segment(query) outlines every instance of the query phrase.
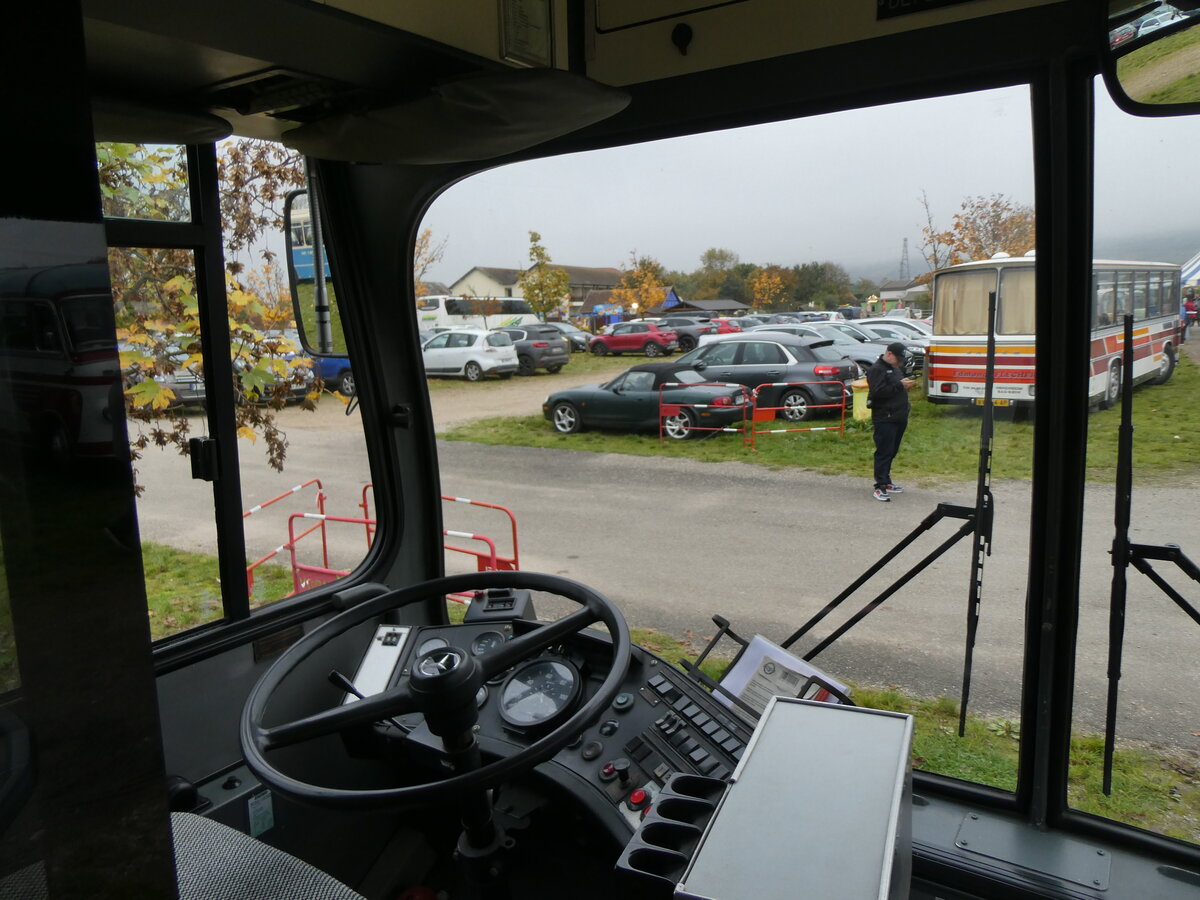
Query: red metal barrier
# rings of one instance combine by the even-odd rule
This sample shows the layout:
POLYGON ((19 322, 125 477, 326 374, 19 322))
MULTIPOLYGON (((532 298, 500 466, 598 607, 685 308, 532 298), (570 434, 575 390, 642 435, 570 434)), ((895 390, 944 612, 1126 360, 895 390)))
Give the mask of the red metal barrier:
MULTIPOLYGON (((487 509, 492 509, 502 513, 507 517, 511 533, 511 556, 500 556, 493 550, 494 564, 491 568, 497 570, 519 570, 518 531, 515 516, 509 508, 496 504, 448 495, 442 495, 441 499, 446 502, 460 503, 487 509)), ((366 526, 368 546, 372 543, 375 527, 375 519, 371 517, 368 492, 374 485, 368 484, 363 487, 362 498, 359 506, 363 511, 363 517, 370 523, 366 526)), ((478 551, 469 551, 447 545, 445 549, 460 552, 467 552, 479 555, 478 551)), ((491 544, 491 539, 474 535, 466 535, 473 538, 486 541, 491 544)), ((460 533, 443 531, 444 535, 465 536, 460 533)), ((488 570, 481 562, 478 571, 488 570)))
POLYGON ((770 434, 811 431, 837 431, 844 434, 845 406, 845 385, 840 381, 815 381, 809 382, 769 383, 757 386, 751 393, 752 403, 751 422, 743 442, 756 450, 756 436, 760 434, 770 434), (765 388, 783 388, 795 386, 820 385, 835 385, 842 389, 838 403, 818 404, 809 404, 808 409, 839 409, 839 425, 776 428, 760 430, 754 427, 754 423, 769 421, 777 421, 777 413, 787 408, 774 406, 759 406, 759 394, 765 388))
MULTIPOLYGON (((243 512, 244 520, 285 499, 292 497, 308 487, 315 485, 317 491, 315 500, 318 513, 324 513, 324 504, 326 499, 320 479, 314 478, 295 486, 277 496, 253 507, 243 512)), ((257 568, 288 548, 288 544, 284 544, 247 566, 247 585, 248 593, 252 596, 254 587, 254 573, 257 568)), ((328 557, 327 537, 321 524, 322 536, 322 545, 323 557, 327 563, 328 557)))
POLYGON ((330 568, 327 546, 323 540, 321 565, 314 565, 300 562, 297 553, 297 544, 302 539, 320 528, 324 537, 327 523, 338 523, 366 525, 368 520, 361 517, 332 516, 321 513, 294 513, 289 516, 288 525, 289 540, 281 549, 287 549, 290 553, 294 593, 316 586, 329 583, 347 575, 349 571, 330 568), (317 520, 317 524, 311 526, 297 535, 295 529, 297 519, 317 520))
MULTIPOLYGON (((733 404, 669 402, 664 399, 664 391, 670 388, 685 387, 724 387, 737 388, 741 385, 711 382, 693 384, 677 383, 665 383, 659 387, 659 441, 664 444, 665 418, 678 415, 683 409, 731 409, 738 405, 733 404)), ((742 422, 739 427, 725 426, 703 426, 696 422, 693 426, 694 431, 742 433, 744 436, 748 421, 747 412, 751 407, 744 402, 740 404, 742 411, 742 422)))

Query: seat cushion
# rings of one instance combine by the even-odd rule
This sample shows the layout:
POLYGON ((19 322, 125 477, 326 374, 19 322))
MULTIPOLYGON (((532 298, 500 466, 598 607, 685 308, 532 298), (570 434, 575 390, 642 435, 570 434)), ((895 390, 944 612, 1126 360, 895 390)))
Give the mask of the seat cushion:
POLYGON ((180 900, 363 900, 362 896, 313 866, 227 826, 194 814, 172 813, 177 876, 180 900))

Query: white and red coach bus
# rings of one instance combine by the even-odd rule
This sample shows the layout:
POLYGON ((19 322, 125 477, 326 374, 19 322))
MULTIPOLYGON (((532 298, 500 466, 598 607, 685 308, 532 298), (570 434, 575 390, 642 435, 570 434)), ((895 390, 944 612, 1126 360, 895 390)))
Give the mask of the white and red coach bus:
MULTIPOLYGON (((934 306, 933 331, 925 367, 928 399, 936 403, 982 404, 985 384, 989 292, 997 291, 996 357, 993 395, 996 405, 1032 406, 1035 398, 1035 264, 1032 254, 1020 258, 1001 253, 991 259, 960 264, 936 273, 933 286, 934 306)), ((1089 404, 1110 407, 1119 397, 1121 385, 1122 319, 1128 313, 1134 314, 1135 358, 1134 382, 1166 383, 1174 371, 1180 334, 1180 267, 1169 263, 1105 260, 1093 261, 1091 297, 1091 368, 1089 404)))

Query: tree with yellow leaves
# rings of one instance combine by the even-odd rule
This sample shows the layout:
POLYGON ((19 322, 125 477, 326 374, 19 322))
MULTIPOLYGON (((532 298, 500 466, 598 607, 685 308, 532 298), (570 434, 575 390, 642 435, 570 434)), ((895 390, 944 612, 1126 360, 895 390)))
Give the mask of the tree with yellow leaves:
POLYGON ((530 246, 529 257, 532 265, 518 276, 518 282, 523 296, 534 312, 544 319, 546 315, 559 307, 565 300, 569 299, 570 281, 568 273, 560 268, 552 268, 549 254, 541 243, 541 235, 537 232, 529 231, 530 246))
POLYGON ((999 251, 1013 256, 1021 256, 1034 249, 1036 240, 1035 214, 1030 206, 1017 203, 1002 194, 982 195, 965 198, 949 229, 941 230, 935 226, 926 193, 922 192, 921 202, 924 210, 926 223, 922 230, 922 252, 930 271, 917 277, 916 282, 923 283, 931 280, 933 271, 967 261, 987 259, 999 251))
POLYGON ((748 280, 748 287, 751 293, 751 304, 755 309, 776 309, 785 303, 795 285, 795 274, 789 269, 784 269, 776 265, 770 264, 755 271, 748 280))
POLYGON ((621 280, 612 292, 613 303, 620 305, 629 313, 645 314, 649 310, 659 306, 664 300, 666 286, 664 269, 658 261, 648 256, 638 257, 635 250, 630 257, 629 266, 623 273, 621 280))

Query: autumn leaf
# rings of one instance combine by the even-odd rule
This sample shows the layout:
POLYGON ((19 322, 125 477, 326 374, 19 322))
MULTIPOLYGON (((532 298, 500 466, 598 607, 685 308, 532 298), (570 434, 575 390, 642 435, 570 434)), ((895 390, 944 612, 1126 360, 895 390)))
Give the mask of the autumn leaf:
POLYGON ((253 443, 257 442, 257 436, 253 428, 245 425, 238 428, 237 432, 240 437, 247 439, 253 443))
MULTIPOLYGON (((125 391, 135 408, 151 407, 155 399, 162 390, 162 385, 153 379, 147 378, 125 391)), ((155 406, 152 408, 161 408, 155 406)))

